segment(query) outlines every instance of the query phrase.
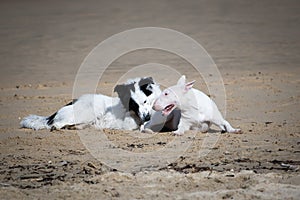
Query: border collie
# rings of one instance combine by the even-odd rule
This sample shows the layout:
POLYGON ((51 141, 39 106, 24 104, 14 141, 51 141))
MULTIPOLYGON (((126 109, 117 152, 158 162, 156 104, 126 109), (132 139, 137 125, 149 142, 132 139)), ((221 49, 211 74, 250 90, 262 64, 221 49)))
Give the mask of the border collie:
POLYGON ((26 128, 30 128, 35 130, 44 129, 51 129, 51 130, 67 128, 72 128, 81 129, 87 126, 93 126, 99 129, 107 128, 114 129, 134 130, 139 128, 144 122, 149 120, 154 111, 152 109, 155 99, 160 95, 161 91, 158 84, 157 85, 151 77, 145 77, 143 78, 137 78, 129 80, 124 84, 118 85, 114 88, 114 92, 117 92, 118 97, 111 97, 100 94, 86 94, 64 106, 51 116, 47 116, 30 115, 24 118, 20 123, 21 127, 26 128))

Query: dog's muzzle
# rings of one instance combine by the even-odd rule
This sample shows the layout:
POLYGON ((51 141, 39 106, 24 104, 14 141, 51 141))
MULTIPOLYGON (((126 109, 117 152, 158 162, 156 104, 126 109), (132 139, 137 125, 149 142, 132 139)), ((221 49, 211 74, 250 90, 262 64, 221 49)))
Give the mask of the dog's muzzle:
POLYGON ((156 104, 154 104, 152 108, 153 110, 158 111, 162 110, 164 108, 156 104))
POLYGON ((163 110, 163 108, 164 107, 160 106, 159 101, 160 100, 156 99, 152 107, 153 110, 158 111, 163 110))
POLYGON ((145 114, 143 115, 143 119, 141 119, 145 122, 150 120, 151 116, 148 112, 147 114, 145 114))

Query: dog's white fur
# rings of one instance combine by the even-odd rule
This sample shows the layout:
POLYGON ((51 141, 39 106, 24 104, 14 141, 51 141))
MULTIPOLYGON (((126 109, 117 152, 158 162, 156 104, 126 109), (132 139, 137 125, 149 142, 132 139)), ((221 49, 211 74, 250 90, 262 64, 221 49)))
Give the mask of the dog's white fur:
POLYGON ((162 92, 155 102, 153 108, 157 111, 162 111, 162 115, 168 116, 177 106, 181 111, 181 116, 178 128, 174 133, 179 135, 184 133, 185 131, 193 129, 199 130, 202 132, 207 132, 212 124, 216 125, 224 132, 238 133, 242 131, 239 129, 234 129, 222 116, 215 103, 206 95, 202 92, 196 89, 192 88, 194 81, 187 83, 184 75, 178 80, 177 84, 166 89, 162 92))
POLYGON ((128 80, 124 85, 133 84, 135 91, 130 90, 130 94, 126 93, 125 95, 130 95, 139 106, 139 116, 125 108, 119 97, 111 97, 100 94, 87 94, 80 97, 77 101, 72 104, 67 105, 58 110, 53 116, 52 122, 49 126, 49 117, 30 115, 24 118, 20 123, 21 127, 35 129, 33 130, 46 129, 60 129, 69 126, 75 126, 79 129, 87 126, 92 125, 99 129, 106 128, 132 130, 137 129, 143 121, 141 119, 150 113, 150 115, 154 112, 152 108, 154 101, 159 95, 161 91, 156 83, 151 84, 152 95, 146 96, 140 89, 138 83, 141 78, 128 80))

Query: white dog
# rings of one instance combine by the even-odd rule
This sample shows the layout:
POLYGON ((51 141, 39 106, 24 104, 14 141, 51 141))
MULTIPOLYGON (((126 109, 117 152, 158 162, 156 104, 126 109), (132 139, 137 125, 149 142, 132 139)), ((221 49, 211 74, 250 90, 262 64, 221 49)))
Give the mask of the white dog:
POLYGON ((235 129, 223 118, 216 105, 209 97, 202 92, 193 88, 192 87, 195 81, 187 83, 184 75, 178 80, 177 84, 166 89, 162 92, 154 104, 153 109, 157 111, 162 111, 162 114, 166 116, 170 114, 175 108, 179 108, 181 111, 181 116, 178 128, 174 133, 177 134, 182 134, 186 131, 192 129, 200 130, 202 132, 207 132, 212 124, 216 125, 224 132, 238 133, 242 131, 239 129, 235 129))
POLYGON ((139 78, 128 80, 124 85, 117 85, 113 90, 118 93, 118 97, 111 97, 99 94, 87 94, 82 96, 78 99, 64 106, 51 116, 47 117, 34 115, 30 115, 24 118, 20 123, 21 127, 35 129, 33 130, 44 129, 58 129, 74 127, 79 129, 92 125, 99 129, 106 128, 131 130, 138 129, 144 122, 149 120, 154 111, 152 109, 154 102, 161 92, 159 85, 156 84, 151 77, 139 78))

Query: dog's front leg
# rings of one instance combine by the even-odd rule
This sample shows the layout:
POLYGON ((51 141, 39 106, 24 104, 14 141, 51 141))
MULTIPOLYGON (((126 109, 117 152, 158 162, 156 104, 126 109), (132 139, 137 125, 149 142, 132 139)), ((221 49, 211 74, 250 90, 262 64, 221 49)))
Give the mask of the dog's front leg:
POLYGON ((178 127, 179 128, 175 131, 172 132, 176 135, 183 135, 185 131, 190 130, 191 124, 190 122, 181 118, 179 123, 178 127))
POLYGON ((123 121, 122 125, 122 129, 129 130, 134 130, 139 128, 138 124, 136 122, 130 114, 131 113, 127 112, 123 121))
POLYGON ((149 120, 148 122, 146 122, 140 126, 140 132, 145 133, 153 134, 155 132, 150 128, 148 127, 150 122, 149 120))

